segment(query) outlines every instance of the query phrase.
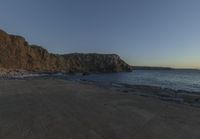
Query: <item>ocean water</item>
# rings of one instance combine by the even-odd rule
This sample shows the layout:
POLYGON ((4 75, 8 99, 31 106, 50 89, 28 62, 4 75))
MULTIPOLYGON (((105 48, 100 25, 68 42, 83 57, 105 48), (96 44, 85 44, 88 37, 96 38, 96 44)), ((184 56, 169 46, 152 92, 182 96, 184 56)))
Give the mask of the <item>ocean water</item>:
POLYGON ((135 70, 132 72, 110 73, 108 74, 93 74, 85 76, 75 75, 77 76, 69 76, 66 78, 94 81, 105 83, 120 83, 134 85, 145 85, 156 86, 164 88, 169 88, 177 90, 182 90, 200 92, 200 71, 196 70, 135 70))

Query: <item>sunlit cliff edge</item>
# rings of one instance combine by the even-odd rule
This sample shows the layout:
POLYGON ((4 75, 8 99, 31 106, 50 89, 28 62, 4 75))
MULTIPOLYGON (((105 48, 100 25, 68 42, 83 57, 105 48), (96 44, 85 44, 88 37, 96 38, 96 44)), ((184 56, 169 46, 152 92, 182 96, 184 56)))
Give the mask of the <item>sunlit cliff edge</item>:
POLYGON ((66 73, 77 72, 113 72, 130 71, 131 67, 121 59, 118 55, 114 54, 97 54, 93 53, 89 54, 82 54, 78 53, 66 54, 62 55, 49 53, 46 49, 36 45, 31 45, 26 41, 24 37, 19 36, 15 35, 11 35, 0 29, 0 68, 13 70, 14 69, 20 69, 29 71, 42 72, 62 72, 66 73))

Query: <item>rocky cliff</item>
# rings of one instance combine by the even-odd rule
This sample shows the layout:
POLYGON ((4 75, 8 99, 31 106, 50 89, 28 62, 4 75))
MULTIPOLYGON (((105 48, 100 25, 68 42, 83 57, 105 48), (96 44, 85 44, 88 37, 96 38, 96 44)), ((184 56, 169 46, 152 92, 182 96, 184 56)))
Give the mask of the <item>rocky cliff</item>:
POLYGON ((119 56, 115 54, 80 54, 78 53, 62 55, 52 54, 50 53, 45 49, 39 46, 35 45, 29 45, 29 43, 23 37, 14 35, 11 35, 2 30, 0 30, 0 68, 11 69, 21 69, 30 71, 45 72, 67 72, 65 73, 74 72, 113 72, 128 71, 132 68, 127 64, 122 60, 121 60, 119 56))

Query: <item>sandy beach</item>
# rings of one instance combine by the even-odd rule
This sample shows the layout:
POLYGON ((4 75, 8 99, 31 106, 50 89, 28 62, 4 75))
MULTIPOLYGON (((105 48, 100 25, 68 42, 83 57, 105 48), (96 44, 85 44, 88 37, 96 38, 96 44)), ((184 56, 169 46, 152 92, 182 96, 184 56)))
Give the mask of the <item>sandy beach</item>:
POLYGON ((33 79, 29 80, 0 80, 0 138, 5 139, 75 139, 154 139, 196 139, 200 138, 200 108, 197 108, 185 105, 168 102, 153 98, 138 96, 107 88, 104 88, 93 85, 81 84, 77 82, 54 79, 33 79))

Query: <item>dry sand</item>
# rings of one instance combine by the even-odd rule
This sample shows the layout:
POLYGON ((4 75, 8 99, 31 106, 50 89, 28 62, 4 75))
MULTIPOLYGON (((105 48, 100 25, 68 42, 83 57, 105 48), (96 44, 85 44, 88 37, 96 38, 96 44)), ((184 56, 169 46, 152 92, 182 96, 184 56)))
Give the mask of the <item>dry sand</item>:
POLYGON ((191 107, 186 105, 172 103, 153 98, 137 96, 131 94, 98 87, 94 85, 88 85, 70 81, 47 79, 34 79, 30 80, 0 80, 0 139, 200 139, 200 108, 191 107))

